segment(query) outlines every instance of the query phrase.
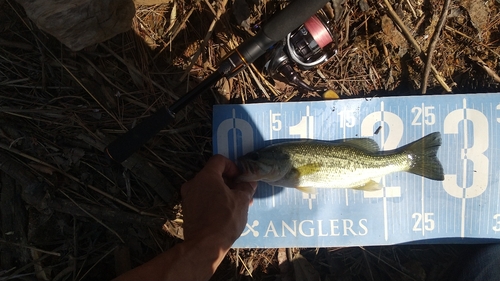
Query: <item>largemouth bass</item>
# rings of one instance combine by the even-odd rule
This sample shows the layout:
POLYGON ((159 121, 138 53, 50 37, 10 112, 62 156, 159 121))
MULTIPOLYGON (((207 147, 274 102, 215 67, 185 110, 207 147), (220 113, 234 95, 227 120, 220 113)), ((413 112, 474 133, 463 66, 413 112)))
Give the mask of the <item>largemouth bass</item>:
POLYGON ((391 151, 380 151, 378 144, 373 139, 363 138, 349 139, 334 141, 324 141, 314 140, 292 141, 271 145, 256 151, 249 153, 238 159, 238 163, 242 171, 239 181, 262 181, 276 186, 296 188, 306 193, 315 193, 317 188, 348 188, 371 191, 381 189, 381 185, 374 180, 388 174, 403 171, 440 181, 444 180, 443 168, 436 155, 441 143, 441 136, 439 132, 434 132, 416 141, 391 151))

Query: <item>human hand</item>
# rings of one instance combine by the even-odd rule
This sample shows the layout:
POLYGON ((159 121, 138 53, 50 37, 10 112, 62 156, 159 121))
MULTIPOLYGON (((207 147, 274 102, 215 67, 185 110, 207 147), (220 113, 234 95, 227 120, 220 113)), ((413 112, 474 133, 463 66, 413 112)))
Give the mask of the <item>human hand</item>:
POLYGON ((209 159, 205 166, 194 178, 183 185, 181 191, 184 222, 184 242, 178 244, 144 264, 119 276, 116 280, 124 281, 135 280, 207 280, 211 277, 234 242, 241 234, 246 224, 248 209, 257 185, 256 182, 248 183, 242 182, 236 183, 235 179, 240 173, 237 167, 233 162, 221 155, 216 155, 209 159))
POLYGON ((207 239, 220 246, 222 251, 227 251, 243 231, 247 221, 248 208, 251 203, 257 184, 256 182, 235 182, 236 177, 239 176, 240 172, 235 164, 227 158, 221 155, 216 155, 209 159, 204 168, 191 180, 185 183, 181 189, 182 203, 184 222, 184 237, 185 241, 199 241, 207 239))

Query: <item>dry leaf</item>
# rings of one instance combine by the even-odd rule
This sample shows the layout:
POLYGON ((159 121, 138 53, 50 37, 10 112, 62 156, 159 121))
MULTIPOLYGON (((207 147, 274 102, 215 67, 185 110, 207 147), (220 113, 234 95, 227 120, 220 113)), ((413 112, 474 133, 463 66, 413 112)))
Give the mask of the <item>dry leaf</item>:
POLYGON ((398 56, 402 57, 407 51, 408 47, 408 43, 404 37, 401 33, 395 26, 392 20, 386 15, 381 17, 383 36, 384 41, 389 42, 392 46, 398 50, 398 56))
POLYGON ((31 162, 33 163, 29 163, 28 165, 37 171, 45 174, 52 175, 55 170, 52 168, 45 165, 39 164, 40 163, 31 162))
POLYGON ((134 0, 132 1, 136 4, 134 5, 154 5, 168 3, 172 2, 172 0, 134 0))
POLYGON ((311 281, 316 281, 321 280, 320 275, 307 259, 303 257, 300 253, 297 253, 294 257, 292 261, 294 269, 296 280, 311 281))
POLYGON ((479 39, 482 40, 487 40, 489 36, 487 29, 488 22, 490 10, 489 5, 485 5, 484 1, 470 0, 462 0, 460 3, 462 7, 463 7, 468 11, 471 21, 473 25, 478 31, 479 39))
POLYGON ((249 27, 247 20, 250 16, 251 12, 250 8, 245 0, 235 0, 233 4, 233 15, 235 16, 237 23, 246 28, 250 28, 249 27))
POLYGON ((220 95, 223 97, 223 103, 227 103, 230 101, 231 97, 232 90, 233 86, 233 78, 227 78, 225 77, 221 79, 216 83, 216 86, 220 95))

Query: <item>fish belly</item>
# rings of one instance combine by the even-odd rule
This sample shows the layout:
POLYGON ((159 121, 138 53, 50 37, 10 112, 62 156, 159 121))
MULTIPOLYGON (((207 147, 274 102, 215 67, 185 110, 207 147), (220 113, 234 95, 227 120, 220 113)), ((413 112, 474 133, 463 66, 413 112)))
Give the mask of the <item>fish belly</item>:
POLYGON ((309 175, 301 177, 297 186, 320 188, 354 188, 362 186, 371 181, 392 173, 402 171, 402 168, 391 166, 380 169, 361 169, 344 173, 327 172, 319 173, 316 175, 309 175))
POLYGON ((407 155, 373 156, 361 154, 356 157, 349 158, 341 155, 343 157, 331 157, 321 162, 318 166, 320 167, 315 173, 303 174, 299 174, 297 186, 303 187, 326 188, 355 188, 363 186, 370 181, 395 172, 404 171, 408 170, 411 164, 407 160, 407 155))

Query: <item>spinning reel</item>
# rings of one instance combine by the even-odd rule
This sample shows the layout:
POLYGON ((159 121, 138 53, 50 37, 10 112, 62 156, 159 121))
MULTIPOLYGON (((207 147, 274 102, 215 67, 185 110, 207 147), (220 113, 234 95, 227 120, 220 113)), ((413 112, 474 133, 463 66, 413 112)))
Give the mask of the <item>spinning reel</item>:
POLYGON ((264 72, 271 77, 281 73, 288 81, 288 82, 308 91, 317 92, 327 90, 324 88, 315 88, 305 83, 294 69, 293 65, 297 65, 301 70, 308 70, 327 61, 330 57, 336 54, 336 49, 331 52, 327 52, 325 47, 334 41, 334 34, 330 27, 330 22, 324 12, 320 10, 299 27, 287 35, 286 38, 275 44, 268 54, 268 59, 264 67, 264 72))

